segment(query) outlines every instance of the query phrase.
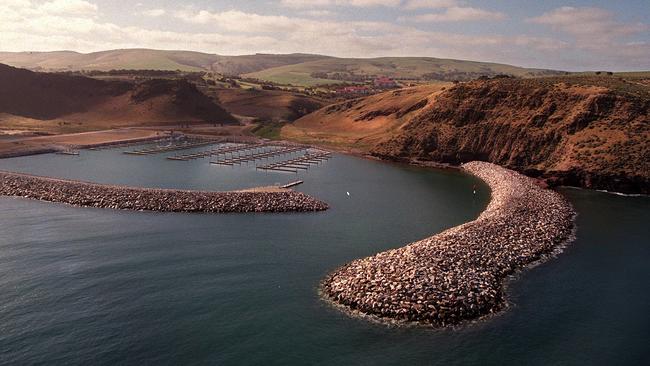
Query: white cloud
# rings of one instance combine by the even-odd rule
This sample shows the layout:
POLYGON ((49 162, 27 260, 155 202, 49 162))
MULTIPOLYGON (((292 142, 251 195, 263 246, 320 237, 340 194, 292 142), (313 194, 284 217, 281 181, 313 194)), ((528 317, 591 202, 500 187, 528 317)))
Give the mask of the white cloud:
POLYGON ((281 0, 281 4, 287 7, 298 8, 313 8, 318 7, 341 6, 366 7, 375 7, 377 6, 394 7, 401 5, 401 0, 281 0))
POLYGON ((159 17, 164 15, 167 13, 165 9, 148 9, 150 10, 145 10, 140 13, 142 14, 149 17, 159 17))
POLYGON ((302 11, 299 13, 306 16, 315 17, 330 17, 336 15, 336 13, 332 11, 328 10, 321 9, 319 10, 308 10, 302 11))
POLYGON ((458 6, 458 2, 455 0, 409 0, 404 3, 404 8, 409 10, 418 9, 432 9, 449 8, 458 6))
POLYGON ((470 7, 451 7, 449 8, 445 8, 442 12, 417 15, 410 17, 402 17, 401 20, 406 20, 418 22, 447 22, 470 21, 496 21, 505 19, 507 17, 504 13, 476 8, 470 7))
POLYGON ((98 9, 97 5, 81 0, 51 0, 53 1, 48 1, 42 4, 38 9, 44 13, 51 14, 78 15, 87 15, 96 13, 98 9))
POLYGON ((591 7, 561 7, 536 17, 528 19, 528 22, 550 26, 556 30, 562 31, 578 37, 594 38, 613 37, 618 37, 636 33, 649 29, 646 24, 638 23, 628 24, 615 21, 614 14, 603 9, 591 7))
MULTIPOLYGON (((469 34, 418 29, 421 23, 400 23, 384 21, 348 21, 322 16, 330 13, 308 13, 313 10, 328 12, 332 9, 298 9, 299 16, 257 14, 238 10, 216 11, 193 9, 159 9, 183 22, 165 22, 160 29, 149 29, 136 24, 118 25, 109 21, 94 3, 79 0, 59 1, 0 0, 0 51, 45 51, 67 49, 88 52, 119 48, 183 49, 223 54, 278 53, 305 52, 347 57, 408 56, 431 56, 490 61, 558 68, 630 68, 650 68, 650 44, 633 39, 616 42, 588 42, 599 46, 590 48, 562 39, 529 35, 469 34)), ((610 15, 597 12, 590 17, 583 14, 578 19, 593 30, 609 29, 624 35, 637 28, 615 22, 610 15)), ((550 12, 527 21, 546 25, 586 38, 585 32, 574 31, 564 12, 550 12)), ((412 6, 423 6, 423 2, 412 6)))

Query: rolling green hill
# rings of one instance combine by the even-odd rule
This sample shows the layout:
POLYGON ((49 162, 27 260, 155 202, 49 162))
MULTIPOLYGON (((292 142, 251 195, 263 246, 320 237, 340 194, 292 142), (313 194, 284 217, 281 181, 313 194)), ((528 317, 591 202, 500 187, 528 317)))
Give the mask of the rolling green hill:
POLYGON ((507 74, 524 77, 559 74, 555 71, 523 68, 510 65, 482 62, 419 57, 389 57, 365 59, 339 58, 318 55, 300 54, 260 54, 236 56, 225 56, 196 52, 141 49, 124 49, 90 53, 86 54, 69 51, 43 52, 0 52, 0 62, 17 67, 41 71, 60 71, 129 69, 140 70, 144 69, 194 71, 210 71, 227 75, 239 75, 271 82, 301 86, 359 81, 375 76, 386 76, 399 79, 440 80, 446 81, 475 79, 483 75, 492 76, 499 74, 507 74))
POLYGON ((330 58, 271 68, 256 72, 243 75, 243 76, 285 84, 308 86, 344 81, 354 81, 356 76, 384 76, 401 79, 417 79, 440 80, 446 81, 475 79, 483 75, 492 76, 499 74, 508 74, 523 77, 529 77, 549 75, 557 75, 557 71, 538 69, 531 69, 502 64, 459 60, 418 57, 385 57, 381 58, 359 59, 330 58))
POLYGON ((47 71, 94 70, 108 71, 114 69, 145 69, 168 70, 197 71, 205 70, 215 61, 217 56, 195 52, 181 51, 167 51, 140 49, 129 49, 127 50, 112 50, 85 54, 68 51, 46 52, 30 52, 12 53, 4 52, 0 53, 0 62, 16 67, 47 71))
POLYGON ((275 67, 327 58, 326 56, 298 54, 276 55, 261 54, 238 56, 225 56, 188 51, 176 51, 141 49, 122 49, 97 52, 85 54, 71 51, 39 52, 0 52, 0 62, 11 66, 46 71, 64 71, 95 70, 106 71, 116 69, 124 69, 141 70, 146 69, 159 70, 210 71, 230 75, 236 75, 253 72, 275 67))

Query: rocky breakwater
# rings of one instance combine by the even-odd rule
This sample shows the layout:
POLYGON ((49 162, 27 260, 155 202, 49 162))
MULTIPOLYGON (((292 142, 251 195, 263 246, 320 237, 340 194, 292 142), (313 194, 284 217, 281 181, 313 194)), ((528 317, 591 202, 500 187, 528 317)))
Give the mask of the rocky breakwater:
POLYGON ((481 317, 499 310, 505 305, 503 284, 509 274, 545 257, 572 238, 575 214, 571 206, 556 192, 538 187, 532 179, 490 163, 472 162, 462 165, 464 169, 485 181, 492 190, 491 202, 476 220, 447 230, 441 233, 398 249, 390 250, 367 258, 356 260, 331 273, 322 283, 322 292, 325 297, 355 314, 369 315, 381 320, 424 323, 435 326, 446 326, 481 317))
POLYGON ((6 172, 0 172, 0 195, 21 197, 46 201, 65 203, 77 206, 147 211, 176 212, 213 212, 217 213, 236 212, 302 212, 326 210, 329 205, 305 194, 290 190, 260 191, 219 192, 140 188, 99 184, 6 172))

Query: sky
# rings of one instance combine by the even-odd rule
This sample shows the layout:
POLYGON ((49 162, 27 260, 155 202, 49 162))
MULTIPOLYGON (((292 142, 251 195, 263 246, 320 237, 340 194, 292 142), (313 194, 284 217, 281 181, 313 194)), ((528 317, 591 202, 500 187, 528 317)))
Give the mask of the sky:
POLYGON ((225 55, 261 53, 310 53, 344 57, 422 56, 506 63, 521 66, 577 71, 582 70, 650 70, 650 0, 609 1, 507 0, 262 0, 255 1, 205 0, 174 1, 167 0, 0 0, 0 51, 43 51, 66 50, 89 52, 122 48, 147 48, 197 51, 225 55))

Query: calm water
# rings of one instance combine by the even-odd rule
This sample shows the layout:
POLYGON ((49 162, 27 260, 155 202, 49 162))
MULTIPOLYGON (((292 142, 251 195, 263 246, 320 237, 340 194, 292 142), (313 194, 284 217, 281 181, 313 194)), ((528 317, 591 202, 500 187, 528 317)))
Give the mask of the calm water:
MULTIPOLYGON (((431 330, 415 328, 392 328, 347 317, 319 300, 316 287, 325 274, 348 261, 407 243, 474 218, 488 202, 488 189, 473 178, 456 172, 434 171, 380 163, 337 155, 334 159, 299 176, 306 183, 298 188, 328 202, 333 209, 322 213, 298 214, 209 215, 147 213, 80 208, 9 198, 0 198, 0 364, 127 364, 392 365, 521 364, 534 365, 649 364, 650 298, 646 289, 650 272, 650 200, 568 189, 563 192, 578 210, 578 239, 558 258, 524 273, 510 288, 511 309, 497 318, 457 330, 431 330), (472 185, 479 184, 478 196, 471 195, 472 185)), ((288 182, 296 178, 293 174, 255 172, 252 166, 237 168, 211 166, 207 161, 169 162, 162 156, 132 157, 116 151, 84 152, 78 157, 50 155, 0 160, 0 169, 4 169, 109 183, 182 188, 229 189, 288 182)))

